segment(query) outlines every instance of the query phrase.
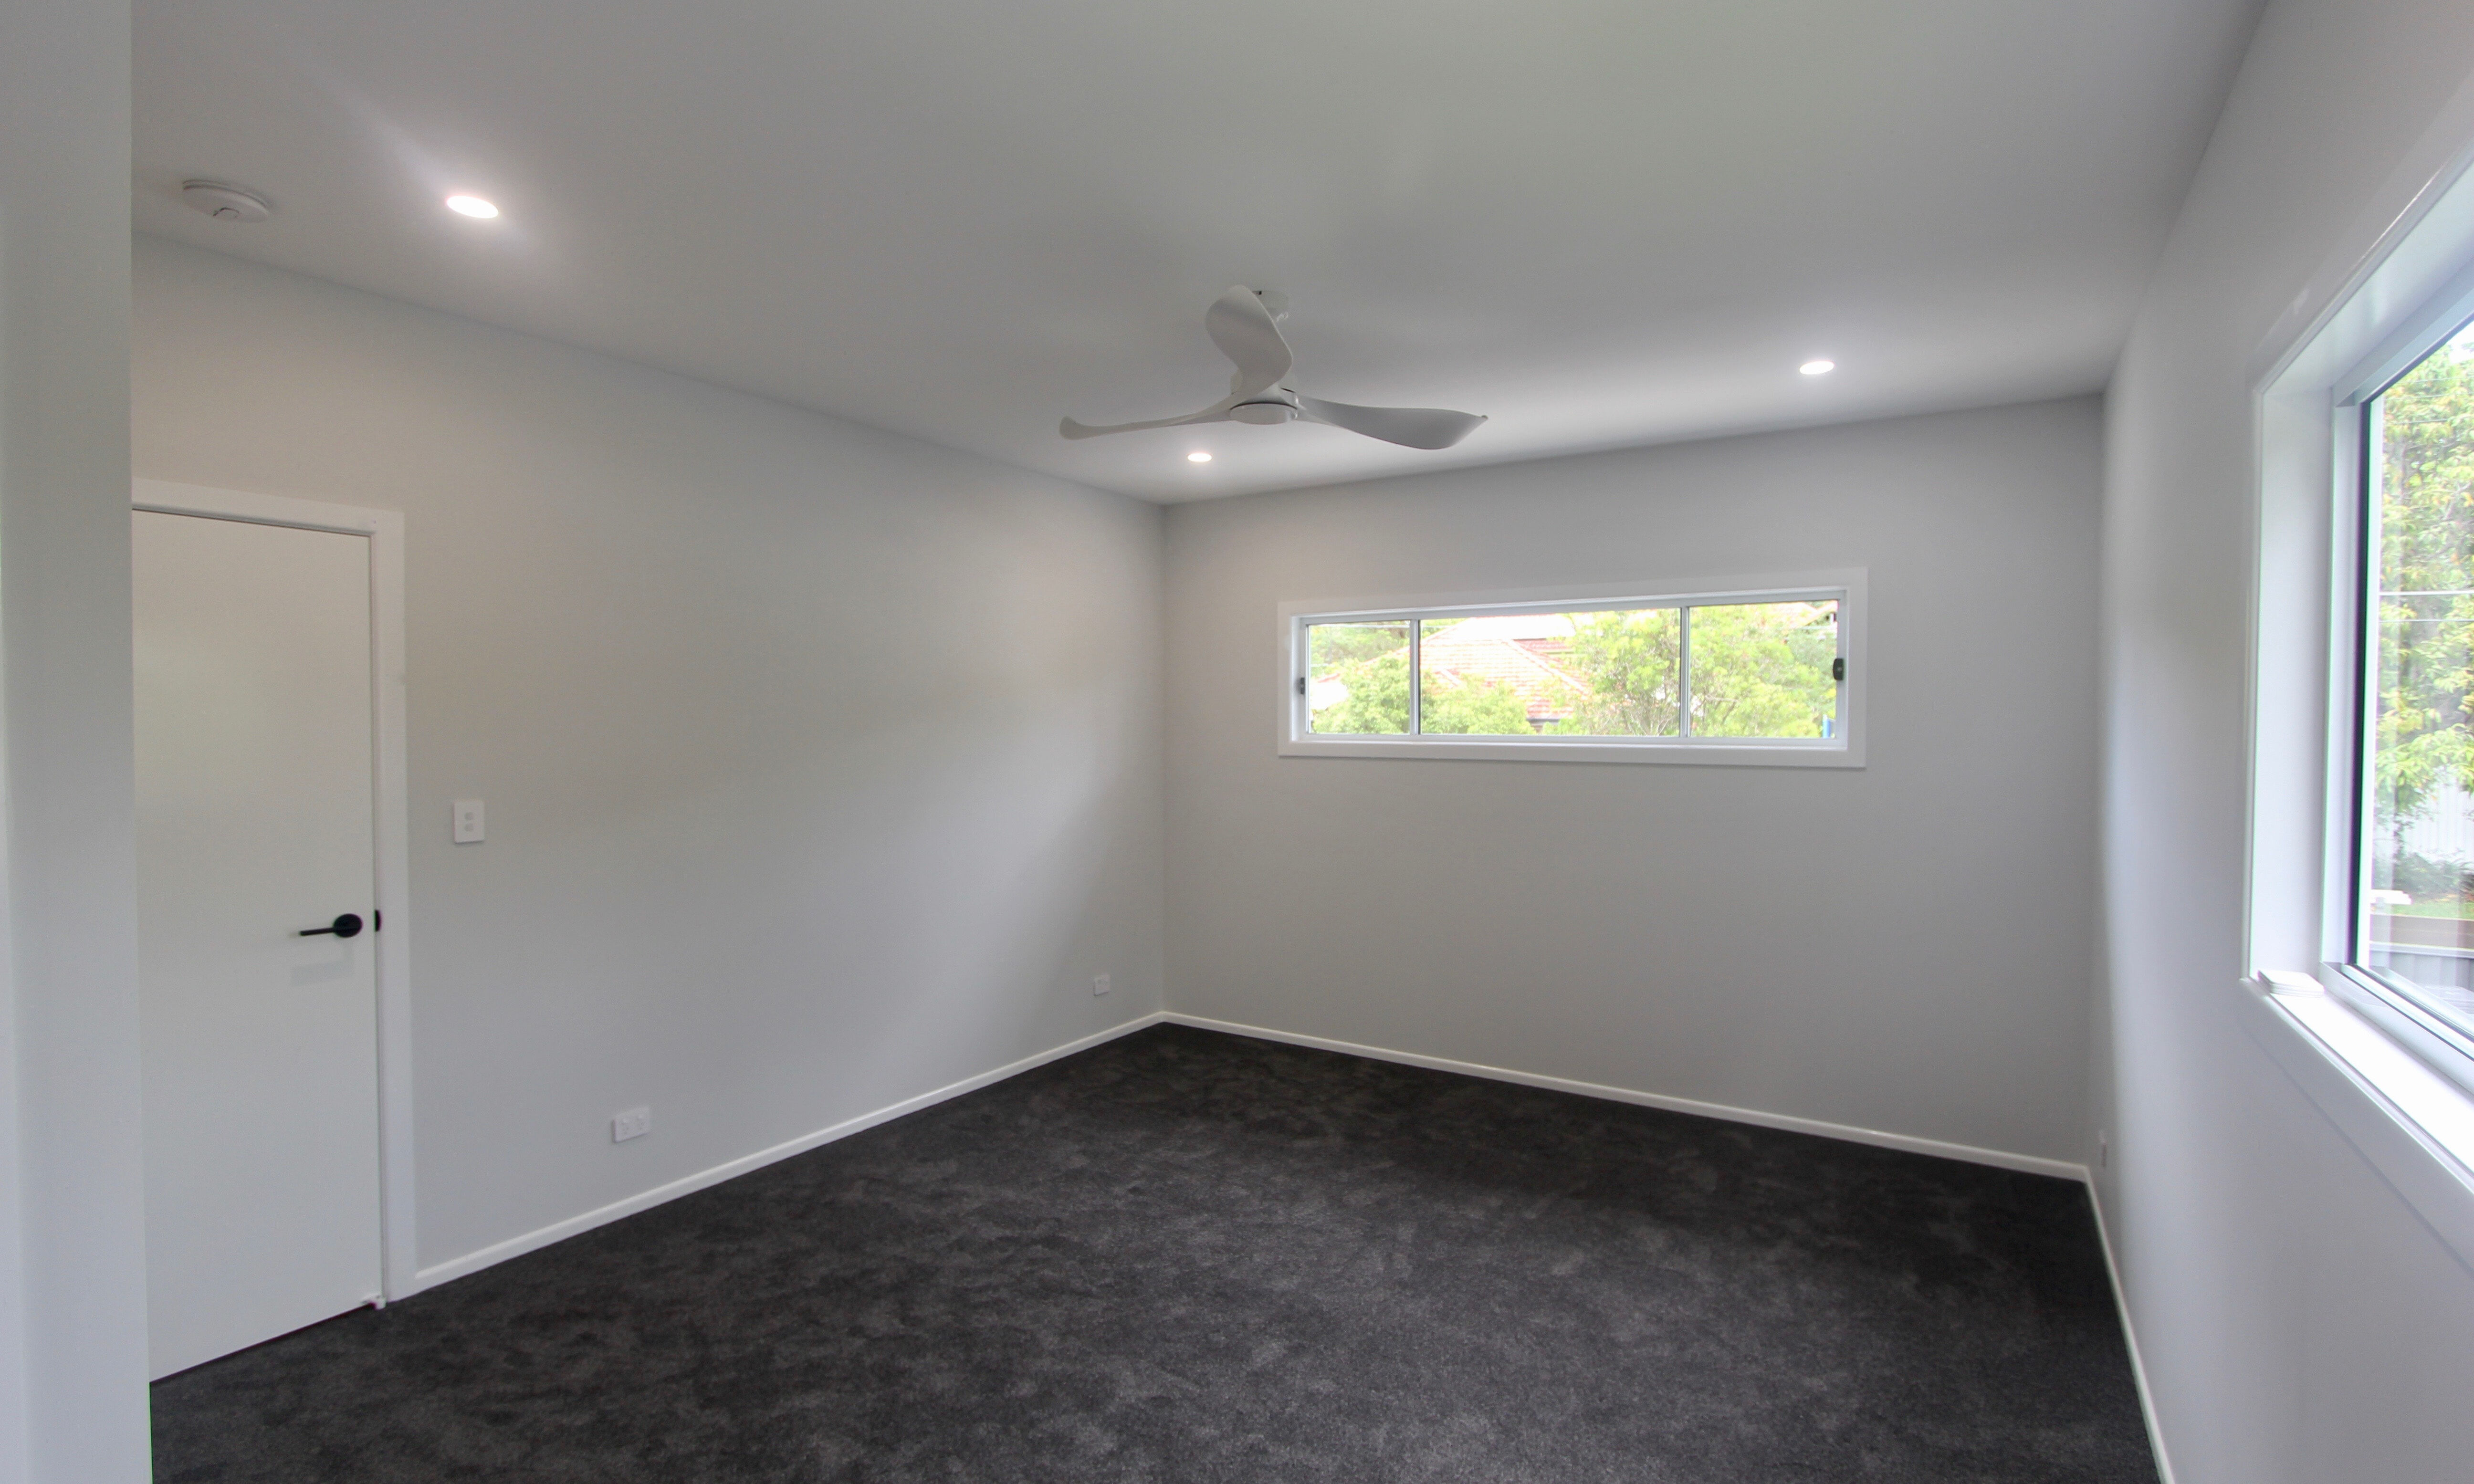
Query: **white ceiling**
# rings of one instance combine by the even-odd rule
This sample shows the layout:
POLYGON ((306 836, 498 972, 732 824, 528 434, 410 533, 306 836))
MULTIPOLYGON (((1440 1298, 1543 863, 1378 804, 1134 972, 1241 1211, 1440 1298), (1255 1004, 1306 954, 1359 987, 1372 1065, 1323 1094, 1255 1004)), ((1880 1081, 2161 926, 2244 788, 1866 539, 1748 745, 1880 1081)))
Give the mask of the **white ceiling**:
POLYGON ((1262 0, 1241 7, 1168 0, 138 0, 135 58, 137 226, 154 232, 749 390, 1111 489, 1172 500, 1667 439, 2075 393, 2100 387, 2210 127, 2259 0, 1262 0), (1202 334, 1204 306, 1231 282, 1287 292, 1298 387, 1333 401, 1456 406, 1493 419, 1454 451, 1419 453, 1311 425, 1171 429, 1067 444, 1055 423, 1169 416, 1220 398, 1230 369, 1202 334), (179 205, 185 177, 230 180, 273 200, 269 223, 222 224, 179 205), (505 215, 480 224, 441 209, 451 189, 493 198, 505 215), (1841 370, 1807 379, 1795 367, 1820 354, 1841 370))

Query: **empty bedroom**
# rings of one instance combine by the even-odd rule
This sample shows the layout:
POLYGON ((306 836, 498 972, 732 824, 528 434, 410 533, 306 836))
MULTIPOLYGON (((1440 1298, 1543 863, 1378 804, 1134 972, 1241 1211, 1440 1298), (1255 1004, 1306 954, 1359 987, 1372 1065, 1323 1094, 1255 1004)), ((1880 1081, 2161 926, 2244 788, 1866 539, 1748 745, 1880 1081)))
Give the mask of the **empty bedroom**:
POLYGON ((2474 12, 2437 0, 1168 3, 17 0, 0 39, 0 1479, 54 1484, 423 1484, 426 1481, 2001 1481, 2005 1484, 2436 1484, 2463 1479, 2474 1299, 2474 12))

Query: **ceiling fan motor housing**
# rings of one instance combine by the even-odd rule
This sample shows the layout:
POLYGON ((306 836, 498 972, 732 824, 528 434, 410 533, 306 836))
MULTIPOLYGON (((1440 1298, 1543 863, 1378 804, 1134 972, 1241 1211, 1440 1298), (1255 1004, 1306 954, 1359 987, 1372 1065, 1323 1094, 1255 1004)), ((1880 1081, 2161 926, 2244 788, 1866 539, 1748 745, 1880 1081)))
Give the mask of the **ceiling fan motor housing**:
POLYGON ((254 193, 218 182, 193 180, 182 182, 182 199, 191 207, 218 220, 237 222, 263 222, 273 213, 267 201, 254 193))
POLYGON ((1266 401, 1242 403, 1230 409, 1228 415, 1234 421, 1256 426, 1273 426, 1286 423, 1297 416, 1298 408, 1286 402, 1266 401))

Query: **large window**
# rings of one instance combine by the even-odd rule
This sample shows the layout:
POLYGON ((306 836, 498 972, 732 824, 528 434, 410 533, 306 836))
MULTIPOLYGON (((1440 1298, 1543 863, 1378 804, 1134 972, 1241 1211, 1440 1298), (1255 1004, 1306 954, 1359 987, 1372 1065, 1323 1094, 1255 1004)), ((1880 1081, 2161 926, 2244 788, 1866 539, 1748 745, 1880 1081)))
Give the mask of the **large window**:
POLYGON ((2362 405, 2362 455, 2360 771, 2351 966, 2389 994, 2386 1009, 2425 1036, 2462 1048, 2474 1044, 2474 330, 2462 327, 2362 405))
POLYGON ((1282 614, 1285 752, 1371 756, 1522 757, 1556 760, 1854 764, 1860 573, 1832 573, 1828 581, 1717 587, 1684 592, 1537 596, 1482 601, 1289 605, 1282 614))
MULTIPOLYGON (((2442 175, 2393 183, 2379 242, 2356 241, 2316 274, 2257 351, 2255 578, 2251 620, 2244 987, 2234 1008, 2244 1030, 2462 1260, 2474 1255, 2474 174, 2453 165, 2442 175)), ((2174 883, 2151 882, 2147 893, 2170 915, 2174 883)), ((2176 801, 2148 796, 2139 806, 2171 815, 2176 801)))

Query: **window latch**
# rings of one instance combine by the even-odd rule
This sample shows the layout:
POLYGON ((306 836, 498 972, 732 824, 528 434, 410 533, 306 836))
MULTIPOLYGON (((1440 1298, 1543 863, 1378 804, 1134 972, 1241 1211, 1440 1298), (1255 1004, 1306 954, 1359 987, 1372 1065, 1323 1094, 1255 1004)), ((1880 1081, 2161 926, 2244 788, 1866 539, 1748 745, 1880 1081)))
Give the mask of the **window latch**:
POLYGON ((1301 675, 1296 679, 1296 693, 1303 697, 1307 693, 1308 687, 1307 678, 1301 675))
POLYGON ((1831 672, 1833 681, 1843 681, 1846 677, 1846 659, 1842 656, 1834 658, 1831 672))

